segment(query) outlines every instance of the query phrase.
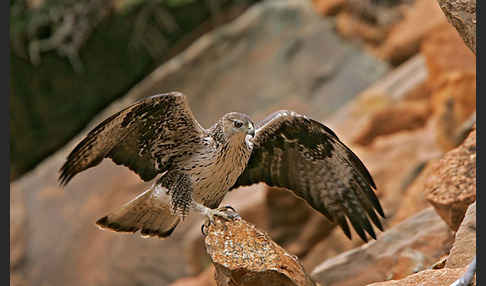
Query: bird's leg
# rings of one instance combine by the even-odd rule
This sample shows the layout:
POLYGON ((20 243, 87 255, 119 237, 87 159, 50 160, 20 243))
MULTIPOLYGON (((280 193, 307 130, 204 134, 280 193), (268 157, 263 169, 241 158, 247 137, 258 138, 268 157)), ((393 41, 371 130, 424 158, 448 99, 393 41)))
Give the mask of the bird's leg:
POLYGON ((213 209, 209 208, 199 203, 195 202, 193 202, 193 209, 208 217, 208 218, 212 224, 214 221, 214 217, 217 216, 221 217, 227 220, 231 220, 240 217, 238 213, 235 210, 235 209, 229 206, 219 207, 221 208, 213 209))
POLYGON ((193 201, 193 209, 204 215, 208 218, 208 221, 204 224, 202 225, 201 230, 204 236, 205 235, 207 234, 204 229, 208 227, 210 224, 214 223, 215 217, 216 216, 222 217, 223 219, 230 220, 240 218, 239 214, 232 207, 228 206, 221 207, 216 209, 212 209, 205 206, 199 203, 193 201))

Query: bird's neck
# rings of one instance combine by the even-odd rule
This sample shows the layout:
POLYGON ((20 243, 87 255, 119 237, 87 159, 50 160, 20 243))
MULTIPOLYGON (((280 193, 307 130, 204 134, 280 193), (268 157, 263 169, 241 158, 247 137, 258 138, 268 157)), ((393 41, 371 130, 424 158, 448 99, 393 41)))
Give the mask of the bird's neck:
POLYGON ((252 148, 252 144, 246 140, 246 134, 243 133, 235 134, 231 136, 226 136, 222 124, 217 123, 211 127, 210 132, 214 141, 216 145, 216 149, 220 149, 223 153, 228 151, 236 149, 245 152, 249 151, 250 153, 252 148))

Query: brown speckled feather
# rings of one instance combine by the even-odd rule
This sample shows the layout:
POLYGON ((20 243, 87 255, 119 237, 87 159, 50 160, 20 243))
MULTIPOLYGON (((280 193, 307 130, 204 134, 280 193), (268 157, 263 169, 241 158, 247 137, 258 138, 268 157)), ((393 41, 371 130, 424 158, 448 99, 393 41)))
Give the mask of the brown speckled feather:
POLYGON ((66 162, 62 167, 59 179, 61 184, 65 185, 78 173, 86 169, 97 165, 106 157, 110 158, 117 164, 125 165, 136 173, 145 181, 151 180, 158 174, 168 169, 173 160, 183 160, 188 153, 202 146, 199 141, 207 135, 205 130, 201 127, 194 117, 183 94, 176 92, 166 94, 156 95, 139 101, 106 119, 90 132, 74 149, 69 155, 66 162))
POLYGON ((253 150, 248 165, 233 187, 261 182, 265 182, 269 185, 287 188, 306 201, 315 209, 322 213, 331 220, 339 224, 347 236, 352 238, 346 218, 347 217, 358 234, 363 240, 367 241, 365 231, 376 238, 373 228, 370 223, 369 218, 381 231, 383 227, 375 211, 384 218, 384 213, 372 188, 376 188, 375 184, 368 171, 356 155, 340 141, 333 131, 322 124, 306 117, 290 111, 279 111, 272 114, 257 124, 256 134, 253 140, 253 150))

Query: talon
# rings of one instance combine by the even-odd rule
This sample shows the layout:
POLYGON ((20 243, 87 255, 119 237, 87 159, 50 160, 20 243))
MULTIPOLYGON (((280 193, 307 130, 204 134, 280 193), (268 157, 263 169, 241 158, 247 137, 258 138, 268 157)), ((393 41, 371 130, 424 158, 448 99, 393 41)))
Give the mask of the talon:
POLYGON ((217 209, 218 213, 215 215, 217 215, 227 220, 232 220, 240 218, 240 216, 233 207, 229 206, 225 206, 217 209))
POLYGON ((201 226, 201 232, 203 236, 207 236, 208 232, 204 230, 209 226, 206 226, 206 225, 204 222, 201 226))
POLYGON ((207 236, 208 232, 207 233, 207 229, 213 222, 214 224, 214 221, 208 217, 208 220, 204 223, 201 225, 201 231, 203 235, 203 236, 207 236))

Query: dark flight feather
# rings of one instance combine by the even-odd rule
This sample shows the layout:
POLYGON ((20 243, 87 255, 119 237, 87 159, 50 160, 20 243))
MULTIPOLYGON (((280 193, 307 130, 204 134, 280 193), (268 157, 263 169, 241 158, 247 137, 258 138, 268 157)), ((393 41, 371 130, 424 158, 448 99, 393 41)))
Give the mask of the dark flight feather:
POLYGON ((246 168, 233 187, 263 182, 271 186, 282 187, 294 192, 298 196, 305 200, 315 209, 339 225, 347 236, 351 239, 351 234, 346 217, 363 241, 367 241, 366 232, 372 237, 377 238, 369 219, 382 231, 382 225, 375 212, 384 218, 384 214, 374 190, 376 187, 374 181, 366 168, 356 155, 340 141, 334 132, 323 124, 291 111, 279 111, 272 114, 257 124, 257 130, 253 142, 253 151, 246 168))
POLYGON ((194 142, 205 136, 206 132, 199 124, 194 117, 183 94, 176 92, 156 95, 141 100, 121 111, 109 117, 93 129, 73 150, 69 155, 65 163, 61 168, 59 180, 62 185, 66 185, 77 173, 97 165, 105 158, 110 158, 117 164, 124 165, 136 173, 145 181, 151 180, 158 174, 168 169, 173 159, 182 157, 194 148, 194 142))

